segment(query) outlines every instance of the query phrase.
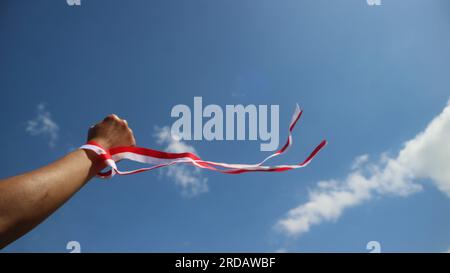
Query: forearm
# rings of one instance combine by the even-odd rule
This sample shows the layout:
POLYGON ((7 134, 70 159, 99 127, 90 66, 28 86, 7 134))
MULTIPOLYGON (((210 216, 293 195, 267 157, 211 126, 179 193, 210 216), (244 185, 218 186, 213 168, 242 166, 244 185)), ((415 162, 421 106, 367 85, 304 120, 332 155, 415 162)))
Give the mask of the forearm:
POLYGON ((30 230, 44 220, 52 213, 63 204, 75 193, 90 179, 104 167, 103 163, 97 159, 96 155, 92 151, 77 150, 50 164, 41 168, 24 174, 9 178, 0 181, 0 248, 5 246, 30 230))

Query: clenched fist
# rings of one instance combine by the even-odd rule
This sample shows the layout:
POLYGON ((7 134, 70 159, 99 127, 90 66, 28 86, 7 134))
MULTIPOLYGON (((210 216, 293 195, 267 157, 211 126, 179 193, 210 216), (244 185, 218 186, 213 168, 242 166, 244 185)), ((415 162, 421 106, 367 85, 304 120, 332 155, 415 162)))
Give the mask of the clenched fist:
POLYGON ((136 143, 132 130, 130 129, 126 120, 119 118, 116 114, 111 114, 102 121, 91 127, 88 132, 88 141, 94 141, 101 145, 106 149, 109 149, 120 146, 134 146, 136 143))

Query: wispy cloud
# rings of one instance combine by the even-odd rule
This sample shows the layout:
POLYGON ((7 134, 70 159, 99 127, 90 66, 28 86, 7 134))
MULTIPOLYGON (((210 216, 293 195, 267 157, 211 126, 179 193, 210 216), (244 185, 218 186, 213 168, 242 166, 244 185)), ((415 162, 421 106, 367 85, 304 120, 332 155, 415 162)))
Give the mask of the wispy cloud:
POLYGON ((425 130, 416 135, 413 139, 406 142, 396 157, 391 157, 383 153, 378 160, 372 160, 366 155, 356 158, 347 177, 341 180, 330 180, 318 182, 317 187, 310 192, 308 201, 290 210, 285 217, 279 220, 276 225, 281 231, 290 235, 300 235, 309 231, 313 225, 317 225, 325 221, 336 221, 346 209, 359 205, 371 199, 375 196, 407 196, 422 190, 421 180, 430 180, 445 194, 450 198, 450 169, 447 164, 450 160, 450 100, 443 111, 429 123, 425 130))
MULTIPOLYGON (((184 196, 191 197, 208 191, 207 178, 202 176, 199 169, 189 165, 180 164, 170 166, 161 170, 161 173, 175 182, 181 189, 184 196)), ((166 127, 155 127, 155 136, 158 144, 166 146, 164 150, 168 152, 176 152, 174 153, 189 152, 196 153, 194 147, 187 144, 182 141, 172 138, 169 127, 165 126, 166 127)))
POLYGON ((54 147, 58 138, 59 134, 59 127, 55 121, 53 120, 49 111, 47 111, 45 104, 41 103, 37 105, 37 112, 35 117, 27 122, 27 125, 25 129, 30 135, 35 136, 41 135, 49 140, 49 146, 54 147))

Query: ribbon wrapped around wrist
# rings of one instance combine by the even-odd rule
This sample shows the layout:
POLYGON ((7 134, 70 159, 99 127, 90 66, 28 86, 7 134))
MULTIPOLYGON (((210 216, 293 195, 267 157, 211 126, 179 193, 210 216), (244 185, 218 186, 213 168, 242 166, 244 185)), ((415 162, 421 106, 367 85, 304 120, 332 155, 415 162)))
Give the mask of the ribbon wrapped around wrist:
POLYGON ((202 159, 196 155, 190 152, 178 153, 172 153, 134 146, 116 147, 109 150, 104 149, 102 146, 92 140, 79 148, 94 151, 111 169, 104 172, 100 172, 97 176, 101 178, 110 178, 116 174, 123 175, 128 175, 151 170, 176 164, 190 164, 196 167, 207 169, 227 174, 239 174, 249 172, 281 172, 304 167, 308 165, 312 160, 327 144, 326 140, 321 141, 303 162, 292 165, 278 165, 272 166, 262 165, 269 159, 282 154, 286 152, 293 143, 292 132, 303 112, 297 104, 289 126, 289 133, 288 138, 284 146, 276 152, 267 157, 259 163, 255 164, 233 164, 208 161, 202 159), (116 162, 125 159, 145 164, 151 165, 151 166, 128 171, 120 171, 117 166, 116 162))

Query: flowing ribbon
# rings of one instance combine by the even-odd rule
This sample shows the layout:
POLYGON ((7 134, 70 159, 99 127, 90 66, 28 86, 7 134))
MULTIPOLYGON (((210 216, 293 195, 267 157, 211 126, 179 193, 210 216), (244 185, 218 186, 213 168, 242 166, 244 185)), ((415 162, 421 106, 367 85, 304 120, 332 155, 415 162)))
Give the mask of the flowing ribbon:
POLYGON ((326 139, 321 141, 303 162, 292 165, 281 165, 269 166, 263 165, 266 161, 281 154, 285 153, 292 144, 293 140, 292 136, 292 132, 303 112, 297 104, 289 126, 289 133, 288 138, 284 146, 276 152, 269 156, 259 163, 255 164, 233 164, 208 161, 202 159, 196 155, 190 152, 178 153, 172 153, 134 146, 118 147, 107 150, 97 143, 91 141, 80 147, 80 149, 92 150, 99 155, 111 169, 104 172, 100 172, 97 176, 101 178, 110 178, 116 174, 123 175, 128 175, 151 170, 176 164, 190 164, 200 168, 208 169, 227 174, 239 174, 247 172, 281 172, 304 167, 308 165, 312 160, 327 143, 326 139), (151 166, 128 171, 120 171, 117 166, 116 162, 125 159, 151 165, 151 166))

